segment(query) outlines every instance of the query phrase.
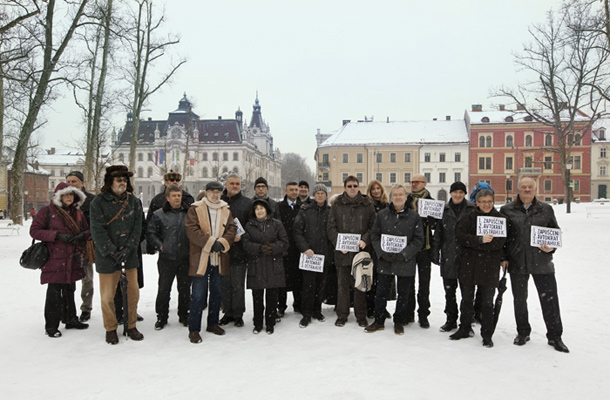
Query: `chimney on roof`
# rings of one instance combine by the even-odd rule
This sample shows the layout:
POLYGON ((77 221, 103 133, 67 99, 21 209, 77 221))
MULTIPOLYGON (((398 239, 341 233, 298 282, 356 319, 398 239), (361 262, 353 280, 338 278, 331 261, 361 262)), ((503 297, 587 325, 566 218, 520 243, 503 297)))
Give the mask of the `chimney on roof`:
POLYGON ((55 147, 52 147, 48 152, 49 155, 51 155, 55 154, 56 150, 55 147))
POLYGON ((351 120, 343 120, 342 123, 343 127, 344 126, 351 122, 351 120))
POLYGON ((387 120, 386 122, 389 123, 390 122, 389 117, 388 115, 387 120))
POLYGON ((482 110, 482 105, 480 104, 472 104, 472 111, 475 112, 481 112, 482 110))
POLYGON ((317 135, 320 135, 321 133, 321 129, 319 128, 317 128, 317 135))
POLYGON ((501 111, 505 111, 505 105, 503 104, 499 104, 499 110, 501 111))
POLYGON ((433 121, 437 121, 437 118, 433 118, 433 121))
POLYGON ((451 120, 451 116, 449 115, 446 116, 446 121, 450 121, 451 120))
POLYGON ((525 109, 525 105, 520 103, 518 103, 517 106, 517 110, 520 111, 524 111, 525 109))
POLYGON ((218 116, 218 120, 221 120, 222 118, 222 116, 218 116))
POLYGON ((148 121, 152 121, 152 117, 148 117, 148 121))

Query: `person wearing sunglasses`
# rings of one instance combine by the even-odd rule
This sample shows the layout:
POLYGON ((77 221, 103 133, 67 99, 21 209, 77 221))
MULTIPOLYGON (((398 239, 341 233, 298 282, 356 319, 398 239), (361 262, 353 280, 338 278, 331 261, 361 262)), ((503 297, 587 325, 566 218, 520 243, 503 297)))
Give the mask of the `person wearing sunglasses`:
MULTIPOLYGON (((358 243, 359 250, 364 250, 371 245, 370 233, 375 221, 376 214, 373 202, 370 197, 362 195, 359 189, 359 182, 356 177, 349 175, 344 181, 344 192, 336 200, 331 208, 327 230, 328 236, 335 248, 337 243, 338 235, 348 233, 361 235, 361 239, 358 243)), ((338 287, 336 311, 337 315, 336 326, 343 327, 348 320, 350 305, 350 287, 353 288, 351 272, 353 259, 357 252, 335 251, 335 261, 337 272, 338 287)), ((359 290, 354 290, 354 312, 359 326, 364 327, 368 326, 367 315, 366 293, 359 290)))

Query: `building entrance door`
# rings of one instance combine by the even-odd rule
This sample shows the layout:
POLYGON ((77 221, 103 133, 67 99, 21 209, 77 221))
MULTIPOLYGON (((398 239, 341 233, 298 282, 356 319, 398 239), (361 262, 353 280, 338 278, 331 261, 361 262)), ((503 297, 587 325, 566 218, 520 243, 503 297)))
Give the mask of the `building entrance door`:
POLYGON ((607 198, 607 185, 599 185, 598 188, 598 198, 607 198))

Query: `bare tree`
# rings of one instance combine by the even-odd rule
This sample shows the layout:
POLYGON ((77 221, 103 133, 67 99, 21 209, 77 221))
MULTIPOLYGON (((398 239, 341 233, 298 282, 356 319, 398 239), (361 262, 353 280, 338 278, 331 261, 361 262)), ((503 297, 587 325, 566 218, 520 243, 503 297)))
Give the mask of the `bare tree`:
POLYGON ((296 153, 286 153, 282 155, 282 166, 281 175, 282 187, 284 187, 287 182, 294 181, 298 182, 301 180, 307 181, 310 185, 315 182, 315 178, 305 158, 296 153))
POLYGON ((507 97, 520 106, 535 121, 545 127, 539 131, 556 137, 555 144, 543 149, 557 153, 567 200, 567 211, 570 212, 570 173, 566 165, 570 163, 572 147, 577 141, 577 135, 581 137, 588 132, 598 115, 604 97, 595 88, 607 79, 608 73, 602 67, 607 60, 608 54, 600 45, 601 36, 597 33, 583 28, 582 23, 590 20, 593 10, 580 2, 565 3, 559 12, 549 11, 545 25, 535 25, 529 28, 532 42, 525 45, 523 51, 515 56, 516 64, 533 79, 515 89, 503 87, 495 91, 492 95, 507 97))

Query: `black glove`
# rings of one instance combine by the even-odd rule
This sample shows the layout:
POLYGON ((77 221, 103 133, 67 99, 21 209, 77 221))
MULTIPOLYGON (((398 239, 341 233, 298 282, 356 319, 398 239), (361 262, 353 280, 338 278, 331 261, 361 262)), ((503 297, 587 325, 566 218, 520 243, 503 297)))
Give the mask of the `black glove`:
POLYGON ((62 241, 68 243, 72 243, 74 239, 74 236, 68 234, 62 233, 58 233, 56 236, 56 240, 62 241))
POLYGON ((74 243, 81 243, 85 241, 86 239, 86 235, 84 233, 80 233, 80 234, 74 237, 72 241, 74 243))
POLYGON ((123 249, 123 250, 116 251, 112 253, 111 252, 111 257, 115 260, 117 264, 121 265, 126 262, 127 258, 127 255, 125 251, 127 249, 123 249))
POLYGON ((394 257, 395 262, 396 261, 403 262, 405 260, 404 256, 400 253, 396 253, 394 257))
POLYGON ((394 255, 393 255, 389 253, 383 253, 380 258, 387 262, 393 262, 394 260, 394 255))
POLYGON ((267 245, 261 245, 260 247, 260 251, 265 255, 272 255, 273 251, 273 249, 270 245, 266 244, 267 245))
POLYGON ((211 252, 220 252, 225 249, 224 248, 223 244, 218 241, 216 241, 213 245, 211 249, 211 252))

